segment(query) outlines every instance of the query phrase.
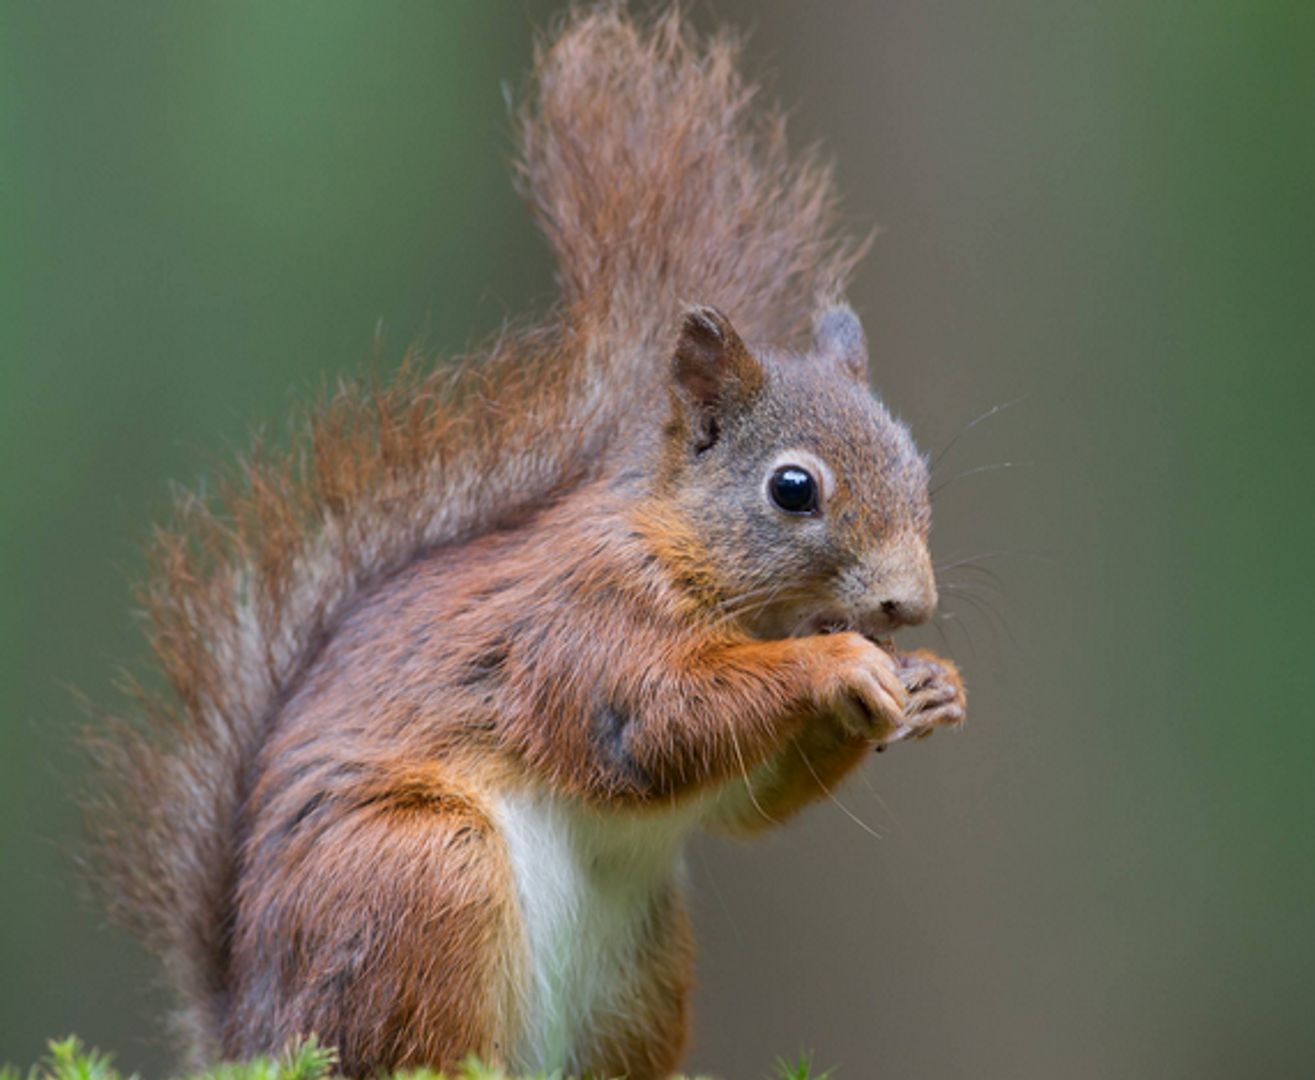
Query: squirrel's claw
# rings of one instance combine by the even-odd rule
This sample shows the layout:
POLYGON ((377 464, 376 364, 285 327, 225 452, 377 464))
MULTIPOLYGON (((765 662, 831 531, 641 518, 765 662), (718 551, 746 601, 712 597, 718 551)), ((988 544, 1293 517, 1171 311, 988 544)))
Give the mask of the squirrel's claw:
POLYGON ((907 693, 903 722, 880 741, 878 751, 895 742, 925 739, 936 727, 957 726, 966 719, 966 697, 960 675, 954 664, 924 650, 894 654, 901 680, 907 693))

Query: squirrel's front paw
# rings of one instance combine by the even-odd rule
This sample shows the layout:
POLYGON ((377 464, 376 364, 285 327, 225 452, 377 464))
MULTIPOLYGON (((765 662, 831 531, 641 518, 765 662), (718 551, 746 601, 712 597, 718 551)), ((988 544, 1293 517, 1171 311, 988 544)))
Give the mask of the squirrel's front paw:
POLYGON ((826 655, 818 694, 819 704, 855 733, 882 743, 903 735, 896 735, 907 726, 908 694, 895 657, 860 634, 845 632, 813 638, 817 648, 826 655))
POLYGON ((911 738, 924 739, 937 727, 958 725, 966 718, 966 697, 961 677, 955 664, 927 650, 893 654, 893 659, 907 697, 902 722, 882 745, 911 738))

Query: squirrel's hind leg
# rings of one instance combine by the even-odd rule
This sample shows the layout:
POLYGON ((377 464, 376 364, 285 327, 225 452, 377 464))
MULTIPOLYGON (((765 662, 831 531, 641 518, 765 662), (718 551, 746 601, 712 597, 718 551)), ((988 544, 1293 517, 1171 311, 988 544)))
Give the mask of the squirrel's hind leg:
MULTIPOLYGON (((250 864, 243 876, 233 950, 234 1000, 226 1052, 236 1057, 280 1051, 289 1039, 312 1033, 339 1051, 344 1075, 365 1076, 407 1067, 453 1068, 473 1052, 493 1067, 504 1064, 513 1030, 521 935, 505 849, 479 798, 428 776, 421 783, 412 775, 326 796, 278 845, 263 845, 270 854, 250 864)), ((264 815, 278 814, 277 798, 264 815)))

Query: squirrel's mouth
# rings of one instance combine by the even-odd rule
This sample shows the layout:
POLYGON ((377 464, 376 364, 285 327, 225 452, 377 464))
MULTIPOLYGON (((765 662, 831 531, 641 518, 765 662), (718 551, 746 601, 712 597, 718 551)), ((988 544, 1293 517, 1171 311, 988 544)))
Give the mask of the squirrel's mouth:
POLYGON ((848 632, 857 632, 882 647, 889 647, 891 634, 896 628, 887 617, 879 616, 875 619, 860 619, 836 610, 827 609, 808 614, 797 620, 789 636, 797 637, 848 632))
POLYGON ((851 617, 843 613, 829 610, 809 613, 797 620, 789 636, 796 637, 840 633, 856 629, 855 622, 851 617))
POLYGON ((811 606, 801 610, 778 610, 769 617, 761 620, 753 629, 757 636, 768 638, 796 638, 850 632, 857 632, 882 647, 888 647, 890 635, 899 628, 899 623, 893 621, 883 611, 854 613, 835 603, 822 606, 811 606))

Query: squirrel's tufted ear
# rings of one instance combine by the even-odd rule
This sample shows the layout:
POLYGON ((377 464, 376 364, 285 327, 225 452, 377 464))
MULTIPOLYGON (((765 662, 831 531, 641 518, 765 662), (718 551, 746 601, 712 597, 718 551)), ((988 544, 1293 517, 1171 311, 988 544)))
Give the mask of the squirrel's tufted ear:
POLYGON ((825 359, 839 365, 852 377, 866 384, 868 374, 868 354, 866 338, 860 321, 848 304, 842 302, 823 307, 814 317, 815 350, 825 359))
POLYGON ((711 306, 697 306, 686 309, 672 361, 673 385, 677 396, 691 415, 695 437, 700 449, 707 449, 717 439, 718 419, 746 406, 758 392, 765 378, 762 366, 752 355, 724 314, 711 306))

